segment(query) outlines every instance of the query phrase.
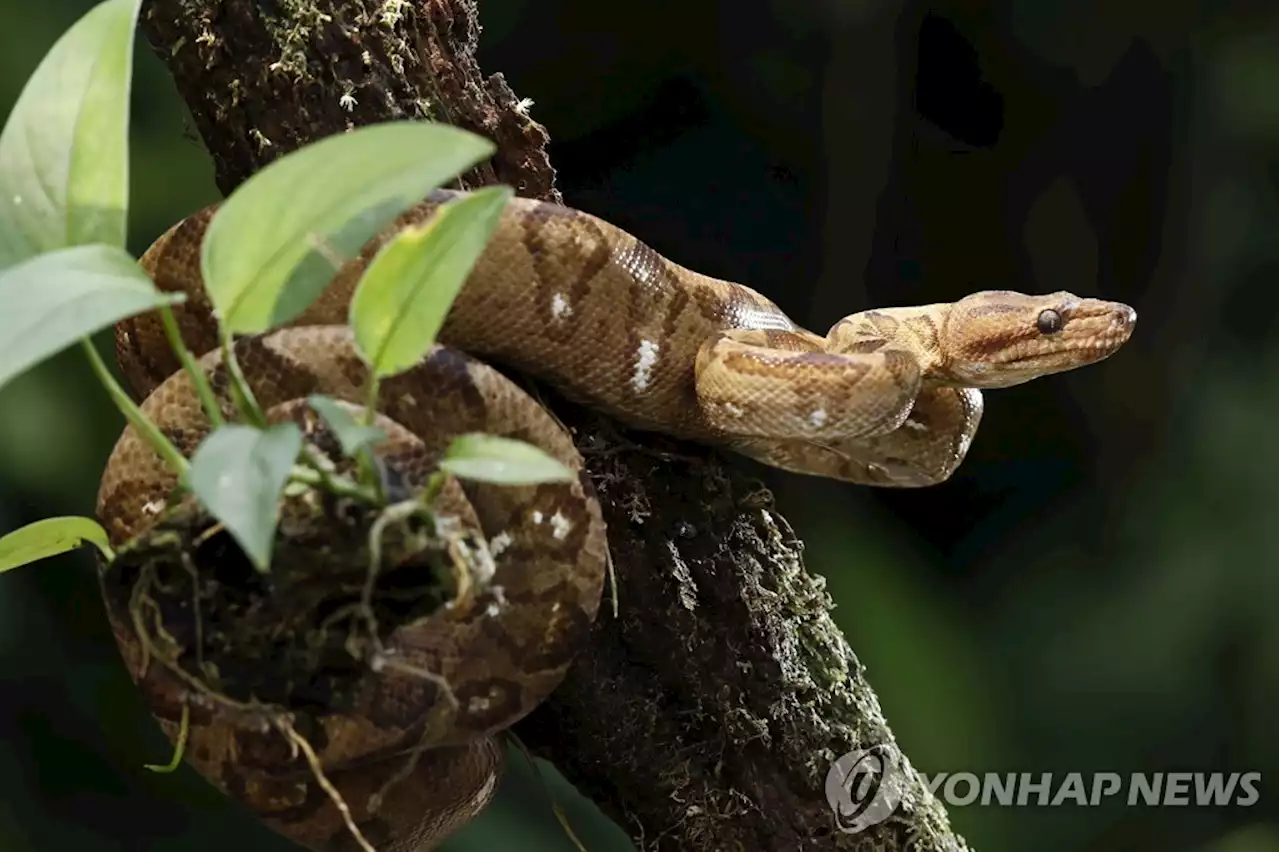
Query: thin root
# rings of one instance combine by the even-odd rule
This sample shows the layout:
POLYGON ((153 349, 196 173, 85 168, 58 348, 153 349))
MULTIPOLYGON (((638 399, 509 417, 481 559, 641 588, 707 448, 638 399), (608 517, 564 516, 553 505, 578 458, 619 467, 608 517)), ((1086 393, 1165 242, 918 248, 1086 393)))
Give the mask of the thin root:
POLYGON ((570 840, 580 852, 587 852, 586 847, 573 831, 568 819, 543 775, 534 757, 522 741, 514 733, 507 731, 507 736, 525 758, 532 770, 544 792, 550 800, 553 812, 558 822, 570 840))
POLYGON ((345 825, 363 852, 378 852, 364 836, 355 822, 348 806, 340 793, 332 784, 324 773, 318 758, 309 742, 296 731, 287 717, 279 716, 274 721, 275 726, 286 736, 295 752, 301 751, 307 761, 315 779, 340 812, 345 825))
POLYGON ((612 615, 616 620, 619 616, 619 588, 611 549, 606 548, 606 564, 607 576, 609 581, 611 602, 612 606, 612 615))
POLYGON ((182 712, 179 729, 170 761, 166 764, 144 764, 144 768, 156 773, 167 774, 176 771, 182 761, 184 754, 189 733, 190 705, 184 700, 182 707, 182 712))
POLYGON ((375 671, 383 669, 389 669, 411 675, 427 681, 437 686, 453 709, 458 709, 460 703, 447 679, 440 675, 423 668, 396 659, 392 651, 380 649, 371 660, 371 665, 375 671))
POLYGON ((369 797, 368 808, 371 814, 376 813, 380 810, 386 794, 392 787, 406 779, 412 774, 423 752, 429 747, 425 736, 408 754, 403 766, 398 770, 369 797))
POLYGON ((380 513, 371 526, 368 539, 369 557, 369 565, 361 597, 361 611, 368 627, 371 641, 377 652, 383 652, 383 647, 378 636, 378 623, 373 611, 373 597, 376 584, 382 565, 382 543, 386 528, 392 523, 399 523, 420 514, 427 514, 426 508, 417 500, 407 500, 387 507, 380 513))

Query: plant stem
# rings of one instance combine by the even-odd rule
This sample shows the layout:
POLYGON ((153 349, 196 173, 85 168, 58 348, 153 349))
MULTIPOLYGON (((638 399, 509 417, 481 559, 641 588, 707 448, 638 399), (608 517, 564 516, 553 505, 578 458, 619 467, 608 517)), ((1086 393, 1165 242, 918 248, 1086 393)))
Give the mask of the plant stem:
POLYGON ((385 502, 382 485, 382 480, 377 467, 372 458, 372 451, 367 447, 362 447, 357 452, 355 458, 357 470, 357 477, 360 483, 374 494, 379 502, 385 502))
POLYGON ((375 414, 380 391, 380 380, 376 373, 371 371, 367 379, 366 396, 364 404, 363 425, 368 426, 372 426, 375 418, 375 414))
POLYGON ((378 495, 371 489, 362 486, 345 477, 331 474, 303 465, 295 465, 290 477, 293 482, 300 482, 315 487, 323 488, 338 496, 351 498, 372 504, 380 502, 378 495))
MULTIPOLYGON (((381 500, 386 498, 383 492, 381 478, 372 457, 372 450, 367 446, 358 449, 355 455, 358 480, 376 492, 381 500)), ((372 427, 375 420, 377 403, 380 391, 380 379, 376 372, 371 370, 368 376, 365 394, 364 410, 361 418, 364 426, 372 427)))
POLYGON ((224 332, 222 336, 221 347, 223 362, 227 368, 232 395, 241 413, 256 428, 265 428, 267 424, 265 416, 245 378, 234 352, 230 335, 224 332))
POLYGON ((445 484, 448 474, 438 470, 433 472, 418 499, 421 504, 430 511, 434 504, 445 484))
POLYGON ((214 428, 224 425, 224 419, 207 377, 200 368, 191 352, 182 340, 172 308, 168 305, 162 305, 159 310, 166 336, 171 347, 177 355, 192 381, 206 414, 214 428))
POLYGON ((362 478, 355 483, 340 474, 335 473, 331 465, 321 451, 313 445, 308 443, 303 446, 303 462, 295 468, 300 467, 311 470, 318 474, 320 486, 334 494, 381 502, 380 488, 365 482, 362 478), (359 491, 362 485, 367 493, 361 497, 359 491))
POLYGON ((188 461, 177 449, 142 412, 140 408, 122 388, 110 372, 90 339, 86 337, 80 341, 95 374, 127 421, 166 463, 177 473, 180 483, 186 487, 190 467, 188 461))

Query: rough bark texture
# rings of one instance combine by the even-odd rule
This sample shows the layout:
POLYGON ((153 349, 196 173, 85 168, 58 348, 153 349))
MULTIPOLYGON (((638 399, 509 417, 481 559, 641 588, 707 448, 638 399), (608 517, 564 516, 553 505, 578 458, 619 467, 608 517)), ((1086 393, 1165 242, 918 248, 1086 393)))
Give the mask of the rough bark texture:
MULTIPOLYGON (((520 738, 592 797, 646 850, 959 849, 965 846, 950 830, 946 814, 897 749, 860 664, 831 619, 823 581, 805 572, 800 543, 765 491, 703 449, 619 431, 610 421, 557 401, 556 413, 576 430, 604 506, 618 581, 618 617, 605 610, 590 646, 553 699, 516 727, 520 738), (841 754, 883 744, 905 769, 902 805, 883 823, 854 834, 838 831, 824 790, 829 767, 841 754)), ((172 73, 214 162, 219 186, 225 194, 275 157, 349 127, 398 118, 443 120, 485 135, 499 145, 493 160, 462 178, 462 187, 507 182, 523 195, 559 201, 541 127, 531 120, 501 76, 483 77, 473 57, 478 31, 475 0, 150 0, 143 10, 143 32, 172 73)))

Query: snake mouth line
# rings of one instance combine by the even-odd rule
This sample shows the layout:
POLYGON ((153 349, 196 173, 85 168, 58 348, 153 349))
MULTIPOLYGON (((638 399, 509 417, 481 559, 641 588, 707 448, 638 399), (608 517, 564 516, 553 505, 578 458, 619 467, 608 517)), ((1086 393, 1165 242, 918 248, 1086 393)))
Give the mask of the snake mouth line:
POLYGON ((1084 356, 1089 360, 1096 360, 1114 353, 1129 339, 1128 334, 1102 339, 1092 343, 1083 343, 1061 346, 1048 350, 1015 356, 1000 363, 1012 366, 1026 366, 1068 358, 1074 363, 1080 363, 1079 356, 1084 356))

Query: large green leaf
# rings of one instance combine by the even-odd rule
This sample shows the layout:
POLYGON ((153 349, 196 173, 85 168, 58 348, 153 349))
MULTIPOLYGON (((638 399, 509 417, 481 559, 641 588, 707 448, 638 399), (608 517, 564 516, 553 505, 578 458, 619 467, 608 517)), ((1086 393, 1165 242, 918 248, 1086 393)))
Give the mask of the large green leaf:
POLYGON ((297 317, 318 295, 333 276, 335 262, 353 258, 362 246, 409 206, 422 200, 428 192, 493 152, 494 146, 484 138, 446 125, 405 121, 369 126, 327 138, 285 156, 261 170, 228 198, 209 225, 202 252, 202 269, 206 288, 226 331, 238 334, 261 333, 297 317))
POLYGON ((402 372, 416 364, 431 347, 453 301, 469 275, 513 193, 510 188, 501 186, 485 188, 441 207, 426 223, 403 230, 379 252, 361 279, 350 305, 350 322, 360 350, 379 378, 402 372))
POLYGON ((282 423, 265 430, 237 424, 220 427, 209 434, 193 454, 190 476, 191 489, 209 512, 223 524, 257 569, 265 572, 269 565, 278 517, 278 502, 301 449, 303 440, 301 431, 294 423, 282 423))
MULTIPOLYGON (((0 269, 46 251, 93 242, 124 247, 128 196, 128 128, 135 22, 141 0, 108 0, 90 10, 55 43, 24 87, 0 136, 0 269)), ((18 25, 15 18, 5 25, 18 25)))
POLYGON ((44 519, 18 529, 0 538, 0 573, 27 564, 76 549, 86 543, 96 546, 108 559, 113 558, 106 531, 92 518, 68 516, 44 519))
POLYGON ((471 433, 457 437, 447 449, 439 467, 459 478, 509 485, 526 485, 558 481, 574 481, 577 477, 573 471, 541 449, 526 442, 479 433, 471 433))
POLYGON ((0 272, 0 388, 17 375, 46 358, 121 319, 185 299, 182 294, 160 292, 126 251, 106 244, 70 247, 38 256, 0 272))

